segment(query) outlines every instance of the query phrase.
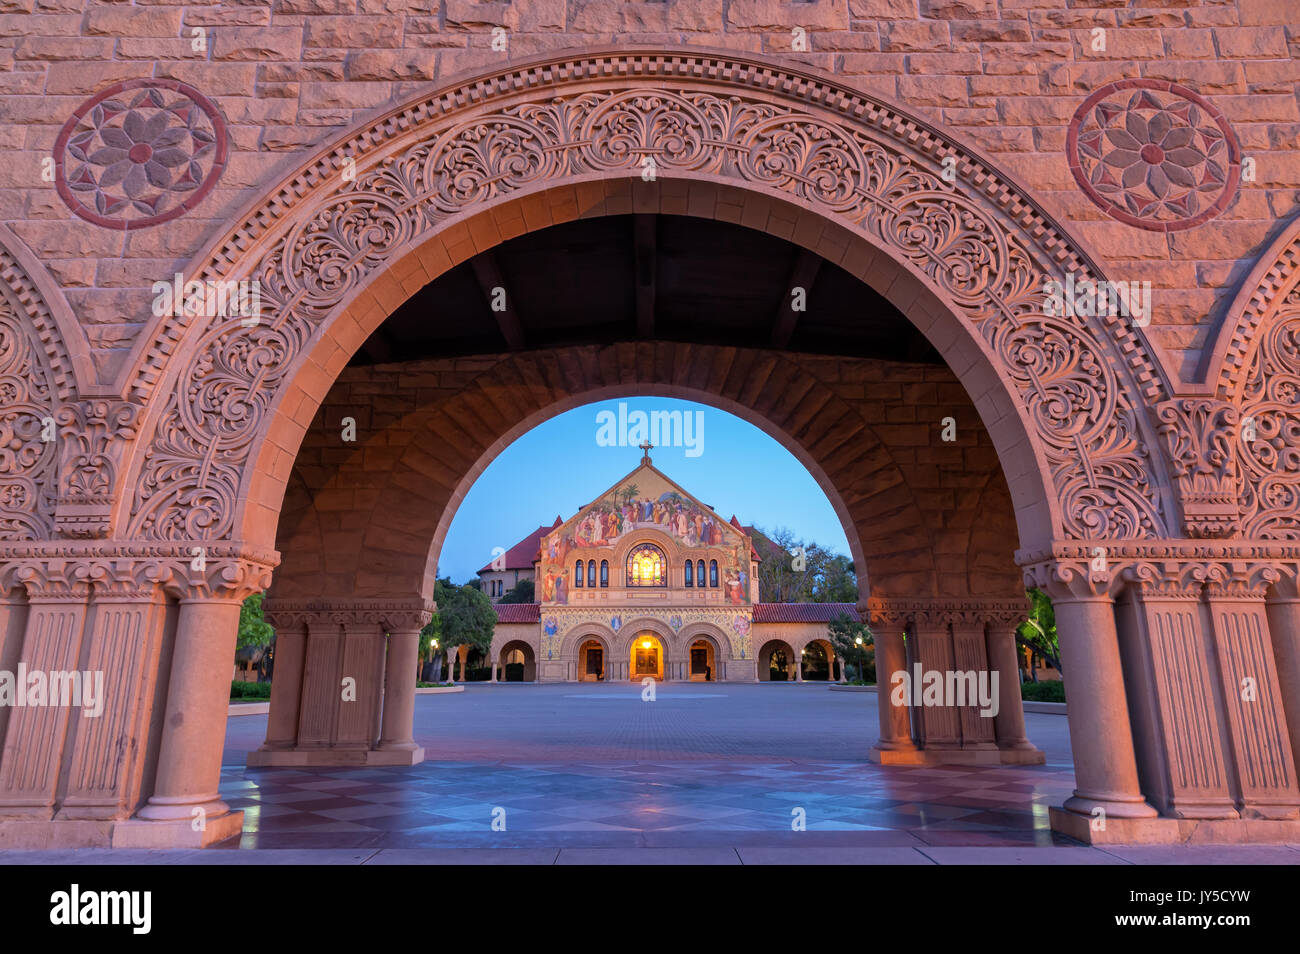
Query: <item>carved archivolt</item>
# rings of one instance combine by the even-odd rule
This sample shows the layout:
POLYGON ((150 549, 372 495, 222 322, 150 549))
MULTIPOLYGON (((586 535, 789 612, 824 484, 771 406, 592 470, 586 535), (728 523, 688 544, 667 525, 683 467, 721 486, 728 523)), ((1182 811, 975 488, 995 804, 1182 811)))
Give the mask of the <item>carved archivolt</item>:
POLYGON ((1300 287, 1295 287, 1283 299, 1273 320, 1261 327, 1255 351, 1245 374, 1240 399, 1240 422, 1235 434, 1240 466, 1236 488, 1241 502, 1243 535, 1252 538, 1300 540, 1300 287))
MULTIPOLYGON (((1141 424, 1140 395, 1159 389, 1146 348, 1124 321, 1047 315, 1045 283, 1067 272, 1096 280, 1097 271, 1015 186, 919 124, 880 103, 808 76, 709 55, 594 55, 528 67, 433 97, 387 117, 321 159, 273 197, 218 249, 196 278, 259 279, 265 320, 249 329, 236 318, 208 324, 167 393, 137 485, 128 532, 151 539, 230 538, 240 489, 275 402, 310 342, 350 294, 389 264, 396 251, 501 197, 582 177, 707 177, 774 194, 817 211, 909 263, 954 304, 988 347, 1039 439, 1061 507, 1063 536, 1083 539, 1163 536, 1164 510, 1141 424), (945 156, 956 161, 957 185, 948 185, 940 173, 945 156)), ((162 327, 148 358, 159 363, 185 331, 176 321, 162 327)), ((134 385, 133 399, 147 397, 158 377, 146 364, 134 385)))
POLYGON ((0 540, 36 540, 53 538, 53 505, 57 492, 57 444, 54 418, 58 397, 54 381, 27 315, 19 311, 5 294, 0 294, 0 540))

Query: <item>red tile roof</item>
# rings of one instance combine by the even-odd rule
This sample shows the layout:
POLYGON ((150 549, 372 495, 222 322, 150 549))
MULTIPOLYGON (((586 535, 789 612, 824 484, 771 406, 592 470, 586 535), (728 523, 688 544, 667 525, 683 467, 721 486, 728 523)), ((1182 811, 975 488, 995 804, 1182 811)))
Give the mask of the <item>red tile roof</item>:
POLYGON ((844 612, 855 622, 860 622, 860 616, 854 603, 756 603, 753 608, 753 623, 802 623, 807 622, 828 623, 844 612))
MULTIPOLYGON (((541 526, 511 548, 505 554, 504 570, 525 569, 532 569, 540 551, 540 541, 543 536, 562 524, 561 518, 557 515, 555 522, 549 526, 541 526)), ((490 562, 478 571, 478 573, 494 572, 494 565, 490 562)))
POLYGON ((499 603, 494 605, 498 617, 498 621, 502 623, 534 623, 540 620, 540 604, 536 603, 504 604, 499 603))

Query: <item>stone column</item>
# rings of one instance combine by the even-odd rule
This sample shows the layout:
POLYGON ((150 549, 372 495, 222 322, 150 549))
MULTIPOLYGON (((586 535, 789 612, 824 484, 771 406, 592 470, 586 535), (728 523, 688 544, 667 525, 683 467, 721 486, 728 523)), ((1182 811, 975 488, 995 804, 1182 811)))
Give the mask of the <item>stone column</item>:
POLYGON ((155 831, 145 824, 119 825, 114 831, 114 847, 201 846, 237 835, 242 827, 243 811, 232 811, 220 800, 218 788, 228 709, 230 674, 236 645, 241 604, 248 591, 226 587, 216 591, 194 588, 181 599, 153 794, 137 816, 140 821, 160 823, 155 831))
POLYGON ((1266 603, 1266 611, 1278 673, 1278 681, 1288 729, 1294 763, 1300 767, 1300 588, 1297 584, 1297 576, 1294 570, 1280 579, 1266 603))
POLYGON ((1054 607, 1068 702, 1067 712, 1077 788, 1064 806, 1068 811, 1093 818, 1097 808, 1108 817, 1120 819, 1156 817, 1156 810, 1146 803, 1139 785, 1112 600, 1107 592, 1089 592, 1082 585, 1073 592, 1063 585, 1049 591, 1054 607))
POLYGON ((491 682, 494 684, 498 682, 498 660, 494 654, 492 662, 491 673, 491 682))
POLYGON ((909 707, 905 704, 895 706, 892 701, 893 692, 892 675, 900 672, 906 675, 907 664, 903 634, 906 621, 905 615, 895 611, 886 604, 862 605, 858 607, 861 618, 873 620, 878 711, 879 715, 880 737, 871 754, 873 760, 888 763, 914 764, 920 760, 919 750, 911 735, 909 707))
MULTIPOLYGON (((90 592, 88 567, 55 560, 23 568, 22 577, 28 591, 28 606, 21 648, 15 669, 47 678, 50 673, 78 671, 90 592)), ((15 706, 9 714, 0 762, 0 818, 52 819, 62 763, 68 738, 70 707, 41 704, 15 706)), ((229 678, 234 649, 223 675, 229 678)), ((26 696, 27 685, 14 687, 26 696)))
POLYGON ((74 710, 73 741, 65 793, 56 817, 71 819, 126 819, 143 803, 151 724, 159 676, 167 612, 163 590, 157 582, 136 578, 137 567, 128 561, 99 567, 93 589, 93 623, 87 635, 86 673, 93 681, 98 701, 89 709, 83 694, 82 705, 74 710))
POLYGON ((1133 702, 1131 717, 1141 786, 1151 804, 1167 817, 1224 819, 1239 817, 1229 790, 1226 761, 1221 740, 1213 651, 1204 631, 1200 601, 1202 579, 1175 564, 1159 565, 1144 563, 1125 569, 1123 576, 1129 583, 1121 609, 1121 651, 1133 702))
MULTIPOLYGON (((250 766, 406 765, 422 761, 422 750, 397 744, 409 740, 417 677, 419 634, 434 605, 417 600, 357 599, 346 600, 269 601, 275 621, 292 625, 285 632, 293 666, 284 685, 284 698, 295 702, 278 715, 274 688, 267 743, 247 758, 250 766), (391 736, 385 734, 405 718, 407 728, 391 736), (296 704, 297 724, 290 720, 296 704), (410 672, 397 671, 406 665, 410 672)), ((277 659, 275 683, 279 682, 280 663, 277 659)))
POLYGON ((263 603, 265 619, 276 630, 274 668, 266 739, 260 751, 292 749, 297 743, 307 639, 307 621, 302 614, 286 610, 280 611, 273 600, 268 600, 263 603))
MULTIPOLYGON (((914 616, 914 637, 916 647, 913 667, 920 666, 923 680, 926 673, 937 672, 942 676, 955 668, 952 639, 947 621, 947 613, 917 611, 914 616)), ((942 704, 936 705, 924 704, 924 699, 913 698, 912 703, 921 720, 922 732, 919 742, 924 751, 960 749, 961 745, 961 728, 957 709, 942 704)), ((916 678, 910 680, 916 691, 916 678)))
POLYGON ((794 651, 794 665, 796 676, 795 682, 803 682, 803 651, 794 651))
POLYGON ((1243 818, 1294 820, 1300 817, 1300 788, 1297 784, 1295 762, 1285 716, 1264 601, 1266 590, 1280 578, 1276 569, 1242 564, 1226 564, 1213 567, 1205 594, 1208 603, 1227 712, 1227 723, 1243 818))
POLYGON ((381 739, 377 748, 384 751, 409 754, 409 763, 404 757, 400 764, 414 764, 423 760, 424 750, 415 743, 413 736, 413 722, 420 627, 399 629, 388 636, 384 686, 381 739))
POLYGON ((979 700, 981 680, 991 696, 989 710, 996 704, 996 712, 1000 715, 1003 698, 1000 673, 996 693, 993 692, 991 668, 986 649, 985 614, 979 610, 968 608, 953 611, 947 615, 951 625, 954 668, 960 672, 973 674, 973 679, 963 679, 963 686, 967 695, 966 704, 956 708, 961 734, 961 749, 965 751, 996 753, 998 748, 995 741, 995 715, 986 713, 979 700), (975 691, 973 699, 971 693, 972 683, 975 691))
MULTIPOLYGON (((986 649, 989 668, 999 674, 999 710, 994 720, 995 738, 999 749, 1012 752, 1038 752, 1037 748, 1027 739, 1019 670, 1019 662, 1014 633, 1015 620, 995 616, 990 619, 986 634, 986 649)), ((1040 753, 1040 761, 1045 761, 1045 756, 1040 753)))

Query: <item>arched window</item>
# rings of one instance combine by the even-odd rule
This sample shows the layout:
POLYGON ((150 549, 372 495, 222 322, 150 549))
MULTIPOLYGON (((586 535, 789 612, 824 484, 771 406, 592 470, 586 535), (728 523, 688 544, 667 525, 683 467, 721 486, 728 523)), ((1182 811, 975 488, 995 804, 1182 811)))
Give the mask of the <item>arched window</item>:
POLYGON ((641 544, 630 552, 627 561, 627 585, 631 587, 652 586, 666 586, 666 563, 663 551, 651 544, 641 544))
POLYGON ((718 572, 718 565, 716 560, 711 560, 709 566, 709 583, 710 587, 716 587, 719 585, 718 572))
POLYGON ((575 587, 580 588, 584 586, 584 563, 581 559, 575 562, 575 587))
POLYGON ((705 564, 703 560, 699 560, 696 564, 696 581, 699 588, 705 588, 705 564))
POLYGON ((686 587, 693 587, 694 581, 694 568, 692 560, 686 560, 685 563, 684 582, 686 587))
POLYGON ((609 568, 608 561, 602 560, 600 564, 600 586, 603 588, 607 588, 609 584, 609 568))
POLYGON ((594 560, 590 560, 587 564, 587 586, 590 588, 596 588, 596 564, 594 560))

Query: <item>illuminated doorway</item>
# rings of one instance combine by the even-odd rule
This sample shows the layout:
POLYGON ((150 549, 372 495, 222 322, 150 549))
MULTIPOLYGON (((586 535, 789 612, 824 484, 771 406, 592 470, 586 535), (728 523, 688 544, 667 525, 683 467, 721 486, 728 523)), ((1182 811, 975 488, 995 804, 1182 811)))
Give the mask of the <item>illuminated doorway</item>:
POLYGON ((664 655, 661 641, 652 633, 647 632, 637 635, 632 644, 630 662, 633 681, 649 676, 659 680, 664 679, 664 655))

